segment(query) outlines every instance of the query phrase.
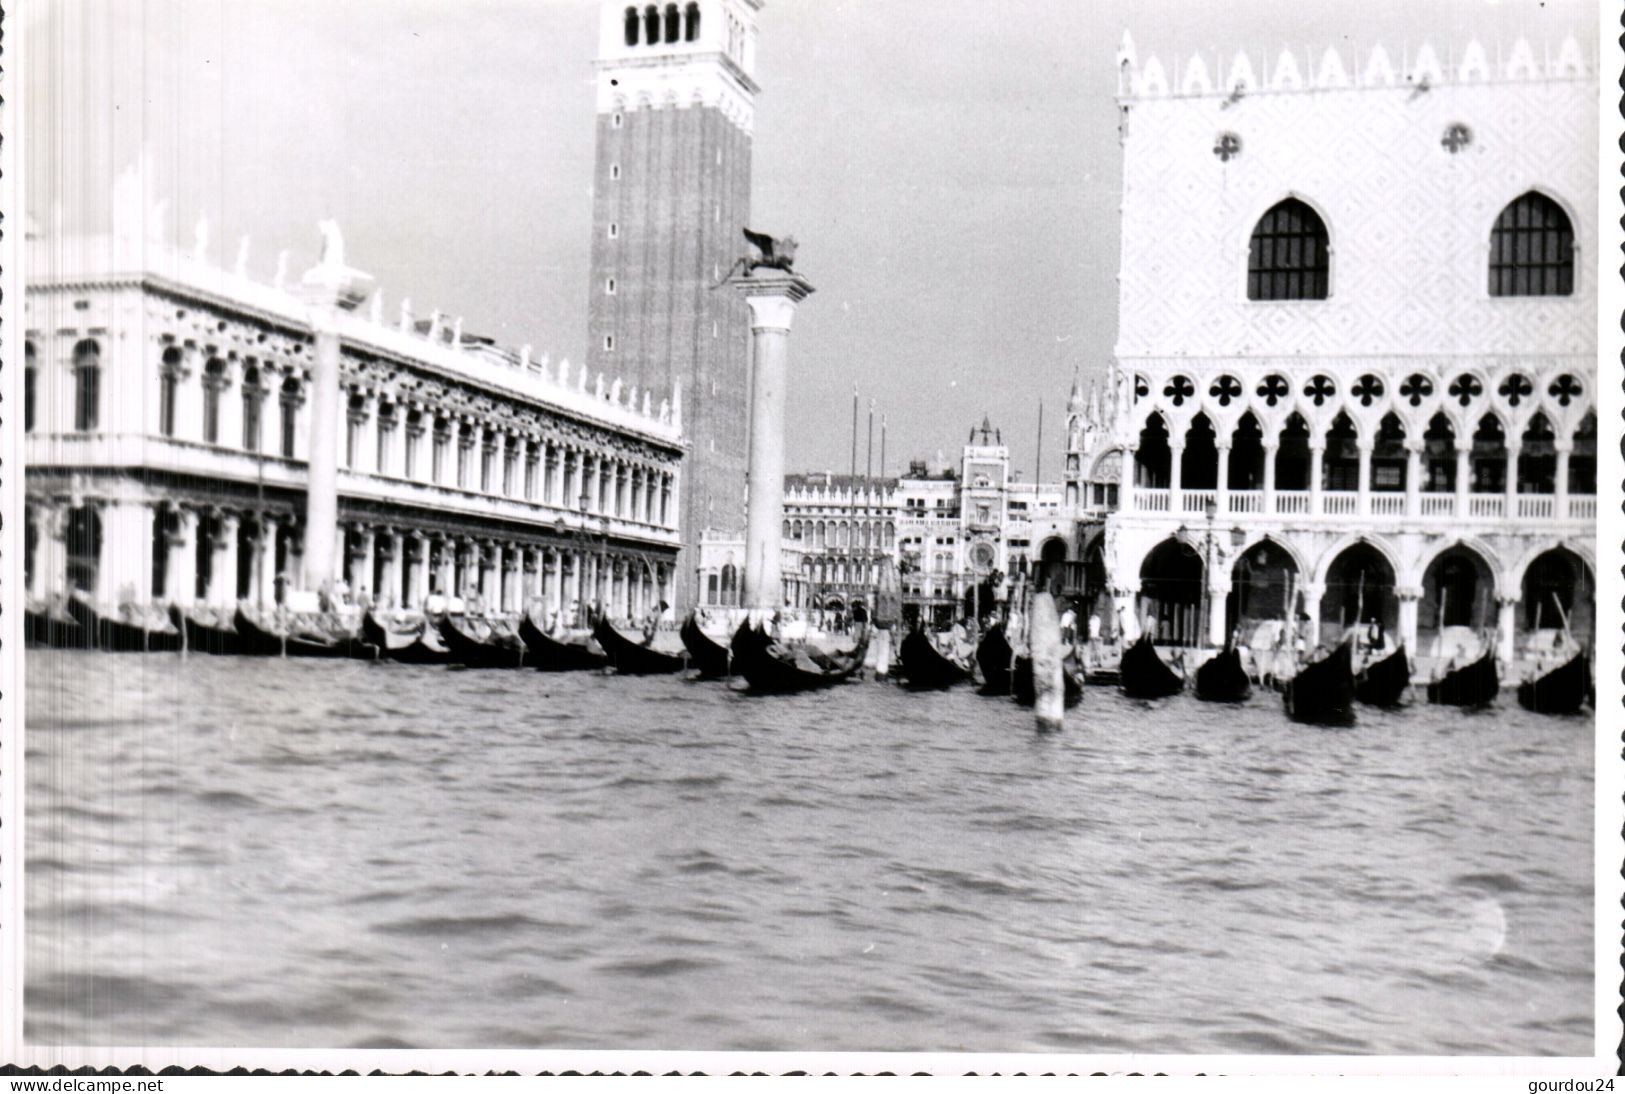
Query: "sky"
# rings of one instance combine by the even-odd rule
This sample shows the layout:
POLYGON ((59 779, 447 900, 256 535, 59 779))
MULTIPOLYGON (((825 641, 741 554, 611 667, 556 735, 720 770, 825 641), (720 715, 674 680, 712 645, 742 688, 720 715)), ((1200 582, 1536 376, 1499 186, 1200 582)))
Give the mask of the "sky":
MULTIPOLYGON (((984 413, 1002 430, 1022 477, 1054 479, 1061 467, 1065 402, 1073 376, 1103 377, 1115 339, 1121 164, 1117 139, 1115 53, 1126 28, 1144 59, 1251 54, 1256 62, 1289 47, 1303 60, 1340 45, 1349 68, 1378 41, 1397 57, 1430 40, 1442 56, 1478 36, 1489 51, 1523 33, 1540 53, 1572 33, 1594 51, 1599 9, 1589 0, 1348 0, 1160 4, 1135 0, 768 0, 759 18, 752 225, 800 240, 797 267, 818 289, 800 308, 792 338, 786 457, 790 469, 847 470, 853 384, 877 409, 888 421, 886 471, 956 450, 984 413)), ((188 249, 199 213, 207 215, 215 261, 231 266, 242 234, 251 236, 249 272, 268 281, 283 248, 295 276, 317 258, 316 220, 334 216, 344 229, 348 261, 378 278, 390 316, 408 296, 416 312, 465 316, 465 329, 577 361, 585 356, 598 0, 62 0, 25 11, 27 213, 47 225, 59 200, 65 229, 97 224, 114 170, 149 156, 149 198, 165 202, 164 232, 188 249)), ((859 472, 866 468, 867 434, 859 433, 859 472)))

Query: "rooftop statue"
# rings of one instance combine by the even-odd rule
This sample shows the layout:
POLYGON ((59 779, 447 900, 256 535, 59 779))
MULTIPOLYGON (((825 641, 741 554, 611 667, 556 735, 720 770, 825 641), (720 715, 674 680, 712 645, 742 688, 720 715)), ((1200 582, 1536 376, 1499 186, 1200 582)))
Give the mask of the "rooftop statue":
POLYGON ((798 244, 793 236, 778 238, 744 228, 743 235, 757 253, 739 258, 714 288, 724 283, 736 273, 742 272, 748 278, 755 269, 769 269, 791 273, 798 244))
POLYGON ((323 237, 323 242, 320 265, 331 268, 342 268, 344 264, 344 241, 336 220, 329 218, 319 222, 317 226, 323 237))

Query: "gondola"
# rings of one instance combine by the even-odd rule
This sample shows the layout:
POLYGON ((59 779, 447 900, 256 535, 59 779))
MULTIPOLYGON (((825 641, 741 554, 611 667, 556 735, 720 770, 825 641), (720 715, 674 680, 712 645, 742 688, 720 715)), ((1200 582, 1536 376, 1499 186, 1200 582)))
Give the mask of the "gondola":
POLYGON ((695 615, 690 612, 680 629, 680 636, 690 656, 690 664, 699 670, 699 676, 704 679, 723 679, 730 674, 731 660, 729 647, 716 642, 703 632, 695 615))
POLYGON ((755 627, 749 635, 736 633, 733 646, 735 670, 745 678, 751 691, 770 694, 787 694, 829 687, 847 680, 862 668, 868 645, 870 628, 866 625, 856 647, 847 654, 831 655, 805 648, 797 650, 780 647, 764 632, 755 627), (812 653, 817 653, 823 664, 813 658, 812 653))
POLYGON ((1004 632, 1004 624, 996 623, 990 626, 979 642, 976 651, 976 661, 983 679, 982 693, 990 695, 1010 695, 1013 688, 1013 651, 1004 632))
POLYGON ((496 631, 482 620, 464 616, 461 624, 448 614, 439 616, 435 623, 452 662, 471 668, 517 668, 536 663, 528 654, 527 646, 516 636, 496 631))
POLYGON ((379 659, 380 648, 356 635, 340 634, 329 638, 308 634, 280 632, 263 625, 239 606, 234 617, 234 623, 242 641, 242 652, 252 655, 372 660, 379 659))
POLYGON ((1250 695, 1251 683, 1241 661, 1238 649, 1232 644, 1203 663, 1195 673, 1195 693, 1199 700, 1210 702, 1237 703, 1246 701, 1250 695))
POLYGON ((914 629, 903 638, 897 651, 902 674, 908 687, 921 690, 935 690, 947 688, 968 679, 971 675, 969 667, 946 656, 937 649, 922 629, 914 629))
POLYGON ((1349 726, 1355 723, 1355 690, 1352 663, 1352 642, 1345 641, 1326 657, 1306 665, 1288 682, 1283 696, 1285 709, 1293 720, 1309 724, 1333 726, 1349 726))
POLYGON ((624 636, 605 619, 600 618, 594 627, 593 637, 603 649, 610 665, 619 673, 625 675, 653 675, 679 672, 687 667, 688 661, 684 655, 666 653, 636 642, 624 636))
MULTIPOLYGON (((1023 706, 1033 706, 1037 701, 1031 657, 1017 656, 1011 671, 1011 694, 1017 703, 1023 706)), ((1073 657, 1068 655, 1063 662, 1062 677, 1064 707, 1069 709, 1077 705, 1083 698, 1083 673, 1073 657)))
POLYGON ((182 644, 182 634, 174 627, 153 628, 102 615, 88 602, 72 595, 65 602, 65 609, 78 626, 88 645, 107 652, 157 652, 178 651, 182 644))
POLYGON ((25 645, 55 648, 85 648, 90 640, 72 617, 52 606, 37 610, 32 608, 25 609, 25 645))
POLYGON ((1162 698, 1179 693, 1184 687, 1184 679, 1168 666, 1157 653, 1150 636, 1144 635, 1123 652, 1120 662, 1120 686, 1124 694, 1131 698, 1152 699, 1162 698))
POLYGON ((230 620, 221 622, 220 613, 211 612, 208 618, 198 618, 197 609, 186 610, 172 603, 169 610, 171 621, 185 636, 185 648, 190 651, 221 655, 237 655, 245 652, 244 640, 230 620))
POLYGON ((1484 706, 1494 702, 1499 690, 1499 677, 1493 646, 1475 661, 1463 667, 1446 672, 1443 676, 1427 685, 1427 696, 1430 703, 1468 707, 1484 706))
POLYGON ((1578 711, 1588 698, 1592 685, 1590 669, 1586 653, 1582 650, 1565 662, 1538 676, 1533 677, 1519 684, 1516 694, 1520 705, 1533 712, 1547 714, 1571 714, 1578 711))
POLYGON ((451 661, 450 652, 438 640, 438 631, 430 627, 426 620, 419 621, 416 626, 404 629, 388 625, 369 610, 362 617, 361 629, 363 640, 379 648, 381 659, 408 664, 445 664, 451 661))
POLYGON ((1400 704, 1410 681, 1411 668, 1404 647, 1400 646, 1392 653, 1380 660, 1369 663, 1359 674, 1356 685, 1356 696, 1359 701, 1368 705, 1383 707, 1392 707, 1400 704))
POLYGON ((587 643, 553 638, 538 628, 528 614, 521 617, 517 632, 529 652, 529 661, 542 671, 598 670, 604 667, 607 659, 587 643))

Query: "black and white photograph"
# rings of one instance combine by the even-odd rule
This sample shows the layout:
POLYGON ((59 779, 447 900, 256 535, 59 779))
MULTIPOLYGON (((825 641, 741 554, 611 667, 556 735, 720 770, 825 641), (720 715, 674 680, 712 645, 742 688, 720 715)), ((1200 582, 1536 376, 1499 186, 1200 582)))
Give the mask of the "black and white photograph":
POLYGON ((1619 1062, 1622 769, 1620 16, 1589 0, 1009 0, 27 0, 8 11, 0 64, 0 656, 0 1064, 534 1073, 543 1070, 1613 1075, 1619 1062))

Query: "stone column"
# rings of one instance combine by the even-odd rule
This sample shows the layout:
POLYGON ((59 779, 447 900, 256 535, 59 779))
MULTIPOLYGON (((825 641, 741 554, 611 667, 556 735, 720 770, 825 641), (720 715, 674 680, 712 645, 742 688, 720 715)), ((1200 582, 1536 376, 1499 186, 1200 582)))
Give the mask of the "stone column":
POLYGON ((1509 668, 1515 657, 1515 644, 1516 610, 1521 598, 1519 593, 1504 594, 1497 598, 1498 612, 1497 657, 1509 668))
POLYGON ((152 542, 153 511, 145 501, 120 500, 106 504, 101 511, 101 548, 98 562, 96 600, 106 610, 127 602, 146 606, 151 600, 152 542))
POLYGON ((1417 653, 1418 609, 1423 590, 1416 586, 1402 586, 1395 589, 1395 594, 1398 600, 1398 616, 1399 638, 1404 645, 1413 664, 1417 653))
POLYGON ((279 517, 267 515, 260 519, 260 533, 256 547, 255 568, 253 594, 257 607, 269 609, 276 605, 276 544, 281 522, 279 517))
POLYGON ((1137 446, 1125 445, 1122 450, 1119 477, 1118 507, 1121 513, 1133 513, 1136 509, 1136 505, 1134 492, 1136 483, 1135 475, 1136 469, 1137 446))
POLYGON ((1370 515, 1370 493, 1371 457, 1372 449, 1369 444, 1357 444, 1357 516, 1366 517, 1370 515))
POLYGON ((439 547, 439 560, 436 581, 439 594, 447 598, 460 594, 455 584, 457 553, 460 549, 460 545, 441 535, 438 539, 439 547))
POLYGON ((1458 519, 1468 518, 1470 507, 1469 502, 1471 473, 1470 462, 1470 440, 1468 446, 1456 448, 1455 501, 1455 514, 1458 519))
POLYGON ((1306 581, 1300 588, 1302 592, 1304 611, 1310 619, 1303 634, 1308 651, 1312 651, 1320 643, 1321 620, 1321 603, 1325 590, 1324 584, 1306 581))
POLYGON ((1263 492, 1262 507, 1263 513, 1271 515, 1275 514, 1276 472, 1276 460, 1279 445, 1266 443, 1263 447, 1263 492))
POLYGON ((189 607, 195 600, 197 512, 187 507, 176 507, 175 529, 169 535, 165 571, 165 595, 170 602, 189 607))
POLYGON ((1506 451, 1505 481, 1504 485, 1505 495, 1505 519, 1512 520, 1517 518, 1518 512, 1517 506, 1518 498, 1517 466, 1521 453, 1521 445, 1517 447, 1509 446, 1506 451))
POLYGON ((752 370, 750 380, 749 452, 743 602, 746 608, 770 613, 782 605, 781 547, 782 541, 785 406, 788 377, 788 339, 797 305, 814 291, 813 286, 796 274, 786 271, 758 270, 759 276, 738 276, 730 281, 750 308, 752 319, 752 370))
POLYGON ((353 309, 364 297, 371 278, 342 264, 342 243, 335 223, 323 222, 325 245, 321 262, 303 276, 302 287, 315 340, 309 387, 310 416, 310 438, 303 560, 303 588, 317 591, 331 587, 335 578, 337 522, 337 466, 345 414, 340 385, 340 326, 343 312, 353 309))
POLYGON ((1219 515, 1228 515, 1230 511, 1229 492, 1229 458, 1232 450, 1229 445, 1216 446, 1217 457, 1215 501, 1219 515))
POLYGON ((1560 439, 1556 446, 1556 463, 1554 489, 1555 493, 1555 518, 1560 521, 1568 520, 1569 477, 1570 459, 1572 451, 1572 439, 1566 443, 1560 439))
POLYGON ((1406 441, 1405 502, 1405 513, 1408 518, 1420 517, 1421 462, 1422 440, 1406 441))
POLYGON ((374 591, 374 601, 403 607, 403 569, 406 564, 404 552, 406 538, 398 528, 385 529, 385 540, 382 548, 386 551, 386 562, 383 573, 382 588, 374 591))
POLYGON ((1170 446, 1169 492, 1168 497, 1169 513, 1178 514, 1183 512, 1183 496, 1182 467, 1183 445, 1176 447, 1170 446))
POLYGON ((428 538, 420 532, 413 532, 410 537, 411 562, 407 603, 402 607, 421 608, 428 595, 429 545, 428 538))
POLYGON ((358 598, 365 592, 374 602, 378 598, 379 590, 373 587, 378 546, 376 531, 370 524, 362 528, 359 534, 359 548, 357 556, 357 570, 351 583, 352 596, 358 598))
POLYGON ((480 594, 485 603, 487 610, 501 611, 502 581, 505 552, 502 545, 494 543, 479 551, 482 565, 480 594))
POLYGON ((1317 517, 1322 513, 1324 438, 1313 438, 1310 450, 1310 468, 1309 477, 1310 499, 1310 514, 1317 517), (1316 446, 1313 441, 1320 441, 1316 446))
POLYGON ((1222 649, 1226 642, 1227 600, 1231 590, 1232 577, 1231 570, 1217 550, 1213 548, 1210 552, 1212 560, 1211 568, 1204 563, 1204 577, 1207 583, 1208 595, 1208 616, 1207 641, 1210 646, 1222 649))
POLYGON ((219 425, 218 444, 224 448, 239 450, 243 448, 242 384, 243 362, 234 355, 228 354, 221 357, 224 367, 219 395, 219 425))
POLYGON ((207 601, 216 608, 229 609, 236 603, 237 564, 238 560, 237 537, 240 521, 236 514, 222 513, 217 522, 219 537, 213 545, 212 570, 207 601))

